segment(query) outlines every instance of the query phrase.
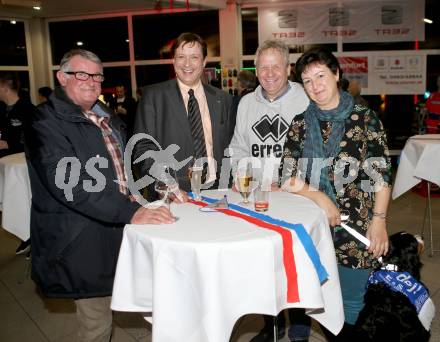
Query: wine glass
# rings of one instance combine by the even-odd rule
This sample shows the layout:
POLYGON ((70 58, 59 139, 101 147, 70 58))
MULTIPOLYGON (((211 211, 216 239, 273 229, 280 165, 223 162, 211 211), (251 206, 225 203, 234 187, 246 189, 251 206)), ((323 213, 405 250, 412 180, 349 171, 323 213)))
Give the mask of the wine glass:
POLYGON ((203 164, 199 163, 198 162, 197 160, 193 158, 188 169, 188 177, 190 181, 191 185, 191 189, 194 195, 194 199, 198 201, 202 200, 201 199, 202 176, 203 174, 203 164))
POLYGON ((179 186, 176 175, 176 171, 171 166, 165 165, 161 165, 159 175, 155 182, 154 188, 156 192, 160 195, 161 201, 167 205, 168 209, 170 208, 171 194, 173 194, 178 197, 180 196, 180 191, 179 186))
POLYGON ((159 194, 160 201, 164 203, 169 209, 169 190, 167 184, 164 182, 156 179, 154 187, 155 191, 159 194))
POLYGON ((243 197, 243 201, 239 204, 247 205, 250 203, 249 198, 250 195, 253 190, 254 186, 253 182, 253 177, 252 164, 248 163, 245 167, 238 167, 237 171, 235 183, 237 189, 243 197))

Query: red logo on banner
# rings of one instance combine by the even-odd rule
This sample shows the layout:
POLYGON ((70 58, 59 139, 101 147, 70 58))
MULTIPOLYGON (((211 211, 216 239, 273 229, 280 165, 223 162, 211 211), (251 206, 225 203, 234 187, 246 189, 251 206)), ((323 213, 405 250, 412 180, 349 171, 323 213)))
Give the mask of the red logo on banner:
POLYGON ((349 74, 353 74, 368 73, 368 58, 366 57, 338 57, 338 59, 340 66, 344 73, 349 74))

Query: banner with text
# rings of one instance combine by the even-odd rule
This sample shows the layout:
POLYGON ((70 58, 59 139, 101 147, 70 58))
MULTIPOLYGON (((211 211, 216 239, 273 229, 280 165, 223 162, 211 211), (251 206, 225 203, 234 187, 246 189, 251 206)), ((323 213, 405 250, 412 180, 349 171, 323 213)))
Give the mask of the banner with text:
POLYGON ((343 72, 343 77, 350 81, 357 80, 362 88, 368 88, 368 57, 367 56, 363 57, 338 57, 338 61, 343 72))
POLYGON ((339 4, 335 1, 322 2, 318 3, 296 2, 292 4, 258 8, 258 27, 260 44, 266 39, 280 39, 291 45, 316 44, 336 43, 340 36, 344 43, 377 42, 424 41, 425 35, 423 18, 425 14, 425 2, 417 0, 380 1, 367 1, 345 0, 339 4))
POLYGON ((369 86, 370 90, 377 94, 423 94, 426 90, 426 55, 405 53, 383 53, 375 53, 370 55, 369 86))
POLYGON ((362 88, 362 95, 376 95, 380 94, 395 95, 401 94, 402 95, 423 94, 426 90, 426 54, 415 51, 384 51, 380 52, 364 52, 364 56, 358 56, 352 57, 345 53, 343 57, 337 57, 343 72, 343 77, 349 80, 357 80, 360 84, 362 88))

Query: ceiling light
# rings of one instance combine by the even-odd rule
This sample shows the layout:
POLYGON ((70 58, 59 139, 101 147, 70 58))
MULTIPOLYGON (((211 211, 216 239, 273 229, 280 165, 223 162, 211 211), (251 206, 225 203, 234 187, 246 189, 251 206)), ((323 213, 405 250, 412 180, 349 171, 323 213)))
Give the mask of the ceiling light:
POLYGON ((426 23, 431 24, 433 23, 433 21, 427 18, 425 18, 422 20, 426 23))
POLYGON ((25 7, 40 7, 41 9, 41 0, 0 0, 0 3, 4 5, 20 6, 25 7))
POLYGON ((76 43, 77 46, 82 46, 83 44, 83 42, 81 41, 79 41, 77 42, 76 43))
POLYGON ((41 8, 40 6, 33 6, 33 9, 38 11, 42 9, 41 8))
POLYGON ((14 25, 16 24, 16 20, 11 20, 10 23, 14 25))

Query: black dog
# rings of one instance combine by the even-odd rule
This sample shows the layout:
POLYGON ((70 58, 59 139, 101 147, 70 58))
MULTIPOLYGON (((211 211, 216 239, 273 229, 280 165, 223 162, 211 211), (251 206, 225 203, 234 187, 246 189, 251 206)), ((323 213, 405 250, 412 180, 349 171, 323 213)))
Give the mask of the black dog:
POLYGON ((435 310, 426 288, 420 281, 421 264, 419 255, 424 243, 420 240, 421 246, 415 236, 404 232, 400 232, 390 236, 390 248, 388 254, 382 257, 382 266, 374 271, 370 277, 367 291, 364 297, 365 305, 360 313, 355 326, 357 340, 364 341, 382 341, 419 342, 428 341, 430 337, 429 327, 435 310), (426 307, 422 308, 423 318, 427 312, 428 319, 424 318, 424 325, 420 319, 417 311, 424 299, 426 307), (418 303, 418 308, 413 302, 418 303))

